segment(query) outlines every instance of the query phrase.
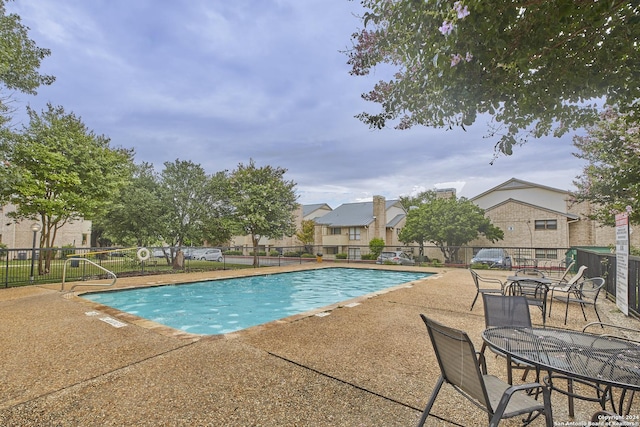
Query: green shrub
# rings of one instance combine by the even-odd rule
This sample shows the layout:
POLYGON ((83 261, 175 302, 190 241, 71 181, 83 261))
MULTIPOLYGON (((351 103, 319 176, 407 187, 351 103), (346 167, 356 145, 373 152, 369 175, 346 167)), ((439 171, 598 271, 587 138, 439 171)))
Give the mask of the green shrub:
POLYGON ((222 253, 225 255, 242 255, 242 251, 238 250, 229 250, 222 253))
POLYGON ((300 257, 302 254, 302 252, 298 251, 288 251, 290 252, 285 252, 284 255, 286 257, 300 257))
POLYGON ((304 258, 313 258, 317 257, 313 254, 308 253, 305 253, 301 254, 301 257, 304 258))
POLYGON ((377 258, 376 254, 375 253, 372 253, 368 254, 363 254, 361 257, 362 260, 376 260, 377 258))
POLYGON ((337 259, 346 259, 348 258, 348 254, 344 253, 338 253, 340 254, 336 254, 335 257, 337 259))
POLYGON ((473 263, 471 266, 472 269, 487 270, 491 268, 486 264, 480 263, 473 263))
POLYGON ((377 258, 382 252, 384 250, 385 244, 384 240, 381 238, 377 237, 372 239, 369 243, 369 247, 371 254, 374 258, 365 258, 363 255, 362 259, 377 259, 377 258))
POLYGON ((269 252, 269 256, 276 257, 280 255, 280 252, 277 250, 272 250, 269 252))

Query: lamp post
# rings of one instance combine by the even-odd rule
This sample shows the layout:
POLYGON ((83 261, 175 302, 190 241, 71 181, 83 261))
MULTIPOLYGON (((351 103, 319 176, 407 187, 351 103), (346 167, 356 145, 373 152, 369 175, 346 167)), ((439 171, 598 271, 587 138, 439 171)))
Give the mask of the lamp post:
POLYGON ((32 250, 31 263, 30 280, 30 284, 34 284, 34 268, 36 252, 36 239, 38 231, 40 231, 41 227, 39 223, 34 223, 31 225, 31 229, 33 232, 33 237, 32 250))

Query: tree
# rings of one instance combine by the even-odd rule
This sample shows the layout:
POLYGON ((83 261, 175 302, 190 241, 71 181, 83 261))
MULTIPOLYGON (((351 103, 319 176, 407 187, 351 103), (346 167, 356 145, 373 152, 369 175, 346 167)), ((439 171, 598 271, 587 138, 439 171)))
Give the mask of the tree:
POLYGON ((202 167, 190 161, 181 161, 177 159, 174 163, 164 162, 164 169, 161 173, 161 192, 160 197, 164 212, 158 221, 164 226, 161 232, 162 239, 172 247, 182 247, 186 242, 201 241, 203 237, 202 230, 208 214, 208 198, 207 187, 209 178, 202 167))
POLYGON ((484 215, 484 211, 472 202, 465 198, 439 198, 433 191, 431 196, 425 202, 408 212, 406 223, 399 236, 399 240, 407 244, 414 242, 420 243, 427 241, 431 242, 439 248, 445 258, 445 262, 451 262, 457 260, 457 253, 461 246, 476 238, 481 234, 493 242, 502 239, 504 235, 502 230, 494 226, 484 215))
POLYGON ((239 234, 250 235, 252 240, 254 257, 254 266, 258 266, 258 245, 261 237, 272 238, 280 238, 284 236, 292 236, 295 232, 295 220, 294 213, 298 206, 297 197, 294 192, 295 182, 284 180, 285 168, 266 166, 259 168, 254 163, 251 159, 248 165, 239 164, 237 169, 230 174, 230 199, 234 217, 239 234))
POLYGON ((202 238, 209 243, 215 245, 221 245, 228 242, 232 235, 233 227, 233 209, 230 202, 230 198, 229 177, 225 171, 220 171, 209 177, 206 187, 206 197, 202 202, 206 207, 206 211, 201 228, 202 238))
POLYGON ((315 240, 315 221, 311 220, 303 220, 301 224, 301 228, 297 231, 295 235, 298 240, 304 245, 306 253, 312 253, 313 249, 312 247, 315 240))
MULTIPOLYGON (((3 180, 9 184, 0 189, 0 201, 16 204, 16 211, 10 214, 15 221, 26 220, 39 220, 42 226, 39 248, 53 248, 57 231, 68 222, 84 218, 89 219, 103 212, 119 190, 128 181, 133 152, 120 148, 110 148, 108 138, 96 135, 83 124, 80 118, 71 113, 67 114, 62 107, 54 107, 49 103, 41 115, 28 107, 29 125, 23 127, 22 132, 6 134, 6 165, 0 170, 3 180)), ((53 252, 47 251, 44 269, 39 259, 39 273, 48 272, 53 252)))
POLYGON ((527 140, 548 135, 561 136, 571 129, 579 128, 594 121, 598 108, 595 100, 602 99, 625 110, 639 110, 640 88, 637 84, 637 64, 640 60, 640 5, 626 0, 599 1, 585 0, 553 0, 549 1, 505 0, 486 1, 480 0, 443 1, 438 0, 360 0, 366 11, 362 17, 364 28, 352 35, 353 48, 347 52, 352 75, 367 75, 378 66, 388 63, 396 72, 391 80, 378 82, 363 99, 381 104, 381 111, 374 114, 364 112, 356 117, 373 128, 383 128, 393 121, 399 130, 417 125, 464 128, 473 124, 480 114, 490 114, 495 121, 489 132, 489 137, 500 136, 496 146, 497 153, 511 154, 513 146, 527 140))
MULTIPOLYGON (((407 212, 433 200, 437 195, 435 191, 431 190, 427 190, 419 193, 414 196, 400 196, 399 201, 404 210, 407 212)), ((420 262, 425 261, 424 250, 424 243, 428 240, 421 229, 416 229, 411 232, 412 236, 407 235, 407 238, 412 238, 414 242, 417 242, 419 249, 419 253, 418 257, 420 262)))
POLYGON ((94 239, 101 238, 104 243, 114 243, 120 245, 128 245, 142 246, 153 245, 161 242, 161 225, 159 220, 165 212, 161 197, 161 190, 159 177, 151 164, 147 163, 133 166, 132 177, 120 191, 117 197, 110 205, 107 211, 94 222, 92 228, 94 239))
MULTIPOLYGON (((38 70, 43 59, 50 55, 50 50, 37 47, 34 41, 28 37, 28 27, 22 25, 20 17, 16 14, 7 14, 4 0, 0 0, 0 94, 5 90, 12 91, 16 90, 28 94, 36 94, 36 89, 41 85, 49 85, 56 79, 52 76, 39 74, 38 70)), ((7 104, 10 99, 8 94, 0 97, 0 126, 8 121, 9 108, 7 104)))
POLYGON ((383 239, 378 237, 371 239, 369 243, 369 247, 372 258, 373 259, 377 259, 380 255, 384 249, 385 243, 383 239))
POLYGON ((601 114, 600 119, 594 126, 588 128, 586 136, 574 136, 574 145, 581 151, 574 156, 588 161, 582 173, 574 183, 578 190, 575 194, 576 202, 590 202, 593 207, 592 219, 596 219, 604 224, 613 225, 615 213, 630 211, 630 221, 636 224, 640 223, 640 124, 628 115, 618 113, 615 109, 608 109, 601 114))

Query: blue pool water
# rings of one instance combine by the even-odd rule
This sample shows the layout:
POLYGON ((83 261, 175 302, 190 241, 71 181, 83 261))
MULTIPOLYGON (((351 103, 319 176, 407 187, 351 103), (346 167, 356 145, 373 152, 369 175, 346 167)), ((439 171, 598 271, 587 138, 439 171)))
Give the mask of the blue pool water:
POLYGON ((197 334, 219 334, 232 332, 343 301, 394 286, 427 277, 430 273, 401 272, 369 269, 329 268, 322 269, 202 282, 86 294, 83 298, 181 330, 197 334))

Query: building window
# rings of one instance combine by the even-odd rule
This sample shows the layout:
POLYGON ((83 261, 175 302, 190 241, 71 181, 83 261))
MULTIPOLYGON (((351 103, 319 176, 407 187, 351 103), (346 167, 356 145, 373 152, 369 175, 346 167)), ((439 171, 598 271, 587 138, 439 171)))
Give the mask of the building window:
POLYGON ((348 258, 351 260, 360 260, 361 258, 360 248, 349 248, 348 251, 348 258))
POLYGON ((555 249, 535 249, 535 258, 538 259, 557 259, 557 250, 555 249))
POLYGON ((82 236, 82 244, 83 246, 87 244, 88 235, 85 233, 83 233, 82 236))
POLYGON ((535 220, 535 230, 556 230, 557 228, 557 220, 535 220))
POLYGON ((341 228, 337 227, 331 227, 333 228, 329 228, 329 235, 340 235, 341 233, 341 228))
POLYGON ((360 240, 360 228, 358 227, 350 227, 349 230, 349 240, 360 240))

